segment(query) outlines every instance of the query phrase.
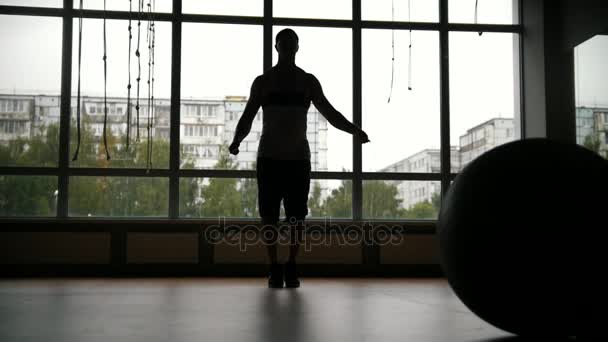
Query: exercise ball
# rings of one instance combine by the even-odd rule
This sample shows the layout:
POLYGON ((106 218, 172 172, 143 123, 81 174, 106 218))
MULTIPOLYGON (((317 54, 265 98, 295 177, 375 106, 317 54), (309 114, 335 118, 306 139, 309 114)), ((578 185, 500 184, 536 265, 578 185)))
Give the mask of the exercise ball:
POLYGON ((595 261, 591 259, 583 260, 582 250, 592 246, 586 245, 597 231, 602 231, 607 227, 606 200, 608 193, 608 162, 595 153, 581 146, 542 139, 529 139, 506 144, 488 151, 466 166, 454 180, 444 198, 438 220, 438 234, 441 266, 453 291, 470 310, 485 321, 503 330, 520 335, 567 337, 577 336, 581 296, 581 284, 592 278, 582 270, 583 265, 595 261))

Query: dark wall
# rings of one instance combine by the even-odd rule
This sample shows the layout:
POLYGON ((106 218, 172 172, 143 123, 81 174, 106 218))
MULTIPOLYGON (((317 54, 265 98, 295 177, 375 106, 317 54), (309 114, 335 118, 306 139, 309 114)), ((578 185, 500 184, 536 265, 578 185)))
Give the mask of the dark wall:
POLYGON ((563 38, 562 45, 564 49, 571 49, 585 41, 600 33, 608 33, 608 1, 604 0, 560 0, 561 15, 560 16, 561 21, 563 38))
POLYGON ((575 126, 574 47, 597 34, 608 32, 608 1, 604 0, 523 0, 524 56, 522 63, 524 88, 524 105, 526 116, 526 137, 545 136, 566 142, 575 142, 576 138, 575 126), (545 122, 544 129, 541 125, 545 122))

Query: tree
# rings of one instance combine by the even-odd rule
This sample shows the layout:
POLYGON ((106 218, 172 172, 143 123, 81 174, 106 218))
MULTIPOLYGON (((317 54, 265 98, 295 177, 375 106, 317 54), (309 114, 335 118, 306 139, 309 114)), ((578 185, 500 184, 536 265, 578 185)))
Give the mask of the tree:
MULTIPOLYGON (((243 216, 243 210, 242 195, 239 190, 238 184, 239 180, 232 178, 213 178, 209 180, 207 185, 203 185, 201 189, 201 196, 203 200, 201 207, 202 214, 206 217, 239 217, 243 216)), ((219 159, 215 166, 216 169, 221 169, 232 170, 237 169, 237 166, 230 157, 228 150, 228 146, 225 144, 220 147, 219 159)))
MULTIPOLYGON (((258 214, 258 196, 257 179, 245 179, 241 181, 242 210, 242 214, 246 217, 256 217, 258 214)), ((253 165, 254 170, 255 169, 256 165, 253 165)))
MULTIPOLYGON (((51 176, 30 176, 28 177, 7 175, 0 177, 0 216, 54 216, 56 208, 57 177, 51 176)), ((11 141, 5 146, 0 146, 0 161, 1 165, 25 166, 56 166, 58 159, 58 136, 59 130, 57 125, 50 125, 39 130, 45 134, 38 134, 28 139, 18 138, 11 141)))
POLYGON ((434 204, 429 201, 423 201, 425 202, 420 202, 416 204, 406 211, 405 217, 411 219, 429 219, 437 217, 437 208, 434 204))
MULTIPOLYGON (((70 213, 74 215, 115 216, 165 216, 168 208, 168 179, 159 177, 70 177, 69 202, 70 213)), ((136 142, 127 150, 125 145, 117 146, 118 138, 110 135, 108 138, 109 146, 112 150, 110 162, 105 159, 105 151, 102 144, 98 144, 97 153, 94 152, 95 148, 90 149, 81 144, 81 151, 78 158, 86 165, 90 162, 94 162, 97 167, 126 167, 145 168, 148 146, 146 138, 136 142), (113 159, 122 152, 122 156, 130 155, 132 159, 113 159)), ((152 168, 156 165, 168 165, 168 141, 159 139, 152 142, 152 168)), ((86 138, 92 138, 87 134, 86 138)))
POLYGON ((343 180, 341 186, 336 189, 332 189, 330 196, 327 197, 325 201, 325 214, 327 217, 346 218, 352 217, 352 182, 350 181, 343 180))
POLYGON ((590 150, 599 154, 600 152, 601 142, 599 136, 596 134, 590 134, 585 137, 583 144, 583 146, 590 150))
POLYGON ((398 199, 398 190, 395 185, 387 182, 375 180, 377 181, 367 181, 363 183, 363 205, 364 217, 375 218, 399 218, 403 216, 404 211, 401 207, 402 200, 398 199))
MULTIPOLYGON (((364 217, 371 218, 398 218, 403 216, 405 212, 401 207, 401 200, 397 198, 398 190, 394 184, 382 181, 365 181, 363 184, 363 210, 364 217)), ((352 217, 352 181, 343 181, 340 187, 333 190, 324 203, 325 211, 325 215, 329 217, 352 217)))
POLYGON ((311 191, 311 195, 308 201, 309 214, 313 217, 322 217, 326 216, 325 213, 325 208, 323 204, 322 194, 322 190, 319 182, 313 182, 313 187, 311 191))

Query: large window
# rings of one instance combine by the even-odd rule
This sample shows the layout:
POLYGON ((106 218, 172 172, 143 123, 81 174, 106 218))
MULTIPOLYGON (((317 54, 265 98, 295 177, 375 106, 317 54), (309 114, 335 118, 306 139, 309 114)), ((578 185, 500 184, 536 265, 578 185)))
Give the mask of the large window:
MULTIPOLYGON (((330 103, 348 119, 352 121, 352 37, 351 30, 340 28, 319 28, 298 27, 294 28, 299 37, 300 45, 296 58, 296 62, 304 71, 314 74, 321 84, 324 92, 330 103)), ((328 123, 315 107, 311 104, 308 117, 308 139, 311 146, 311 165, 313 171, 352 171, 352 138, 347 134, 336 129, 328 123)), ((279 26, 274 28, 273 36, 286 27, 279 26)), ((273 52, 273 63, 277 63, 278 57, 275 49, 273 52)))
POLYGON ((589 149, 608 159, 608 81, 608 67, 604 61, 605 57, 608 52, 608 35, 597 35, 575 47, 575 73, 576 105, 576 143, 589 149))
POLYGON ((148 152, 152 168, 169 168, 169 158, 171 43, 171 24, 164 22, 155 22, 155 36, 154 71, 147 66, 151 61, 151 50, 148 46, 152 44, 148 29, 151 22, 142 20, 139 31, 137 21, 132 21, 131 60, 129 65, 129 49, 128 20, 106 20, 106 34, 107 72, 104 76, 103 58, 104 53, 103 38, 103 21, 99 19, 84 19, 82 28, 83 32, 80 72, 81 95, 80 100, 80 146, 78 147, 77 104, 78 66, 79 39, 78 20, 74 20, 72 64, 72 80, 70 156, 72 160, 78 148, 78 158, 70 163, 74 167, 109 168, 148 168, 148 152), (131 81, 131 90, 129 98, 128 91, 129 77, 131 81), (104 145, 104 117, 106 132, 104 145), (110 159, 106 158, 106 145, 110 159), (139 50, 139 59, 135 54, 139 50), (104 89, 104 78, 107 84, 104 89), (104 101, 104 90, 107 95, 104 101))
POLYGON ((182 100, 180 110, 181 124, 181 168, 208 169, 253 169, 262 126, 262 117, 261 112, 256 116, 250 134, 242 145, 238 156, 226 155, 228 164, 218 157, 220 151, 225 151, 232 140, 238 120, 243 111, 254 79, 263 72, 262 50, 263 40, 262 27, 257 25, 240 25, 184 23, 182 30, 182 69, 181 86, 182 100), (194 157, 187 152, 191 146, 202 145, 217 152, 216 158, 212 159, 194 157))
POLYGON ((0 166, 57 166, 58 156, 60 104, 61 54, 61 19, 57 18, 22 16, 0 15, 0 44, 1 48, 0 59, 1 76, 0 81, 0 166))
MULTIPOLYGON (((296 64, 319 79, 329 101, 347 118, 367 131, 371 143, 361 146, 351 136, 332 127, 312 104, 308 114, 308 135, 313 173, 309 196, 309 217, 362 220, 436 220, 442 194, 460 169, 488 149, 520 137, 519 70, 519 8, 517 0, 484 1, 464 0, 342 0, 338 1, 250 0, 204 1, 187 0, 143 1, 143 12, 139 13, 141 1, 108 0, 104 11, 103 1, 85 0, 83 12, 77 9, 81 1, 0 1, 0 42, 4 52, 0 57, 0 216, 25 216, 214 219, 221 217, 253 220, 258 217, 257 190, 255 175, 257 150, 263 123, 263 109, 255 117, 250 135, 242 143, 239 156, 230 155, 227 148, 247 102, 253 80, 278 61, 273 38, 282 28, 293 28, 301 39, 296 64), (107 69, 104 73, 104 15, 107 69)), ((606 122, 608 116, 591 114, 606 122)))
POLYGON ((429 31, 405 31, 377 30, 363 30, 362 39, 362 105, 363 126, 373 143, 363 145, 363 170, 367 172, 439 173, 441 164, 440 155, 440 109, 439 36, 437 32, 429 31))
POLYGON ((452 151, 453 157, 459 164, 454 166, 460 170, 477 157, 495 147, 520 138, 520 130, 518 121, 520 106, 516 101, 516 91, 519 80, 519 70, 515 62, 518 52, 514 48, 517 44, 518 36, 510 33, 484 33, 480 35, 474 32, 451 32, 450 37, 450 129, 451 145, 459 147, 452 151))

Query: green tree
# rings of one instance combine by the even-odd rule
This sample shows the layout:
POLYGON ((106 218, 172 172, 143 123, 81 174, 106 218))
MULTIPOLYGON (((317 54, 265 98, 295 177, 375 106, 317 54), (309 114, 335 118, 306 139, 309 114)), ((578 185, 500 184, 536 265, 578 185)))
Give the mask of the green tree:
POLYGON ((441 207, 441 193, 439 192, 434 192, 431 198, 431 203, 434 207, 437 212, 438 213, 441 207))
POLYGON ((600 153, 601 142, 599 136, 596 134, 590 134, 585 137, 583 144, 584 147, 588 149, 597 153, 600 153))
MULTIPOLYGON (((0 177, 0 216, 55 216, 56 207, 57 176, 32 176, 28 177, 7 175, 0 177)), ((58 140, 59 130, 57 125, 50 125, 39 130, 45 134, 38 134, 26 139, 22 138, 14 139, 4 146, 0 146, 0 164, 15 166, 42 166, 51 167, 57 165, 58 157, 58 140)))
POLYGON ((403 216, 404 211, 401 207, 402 200, 398 199, 398 190, 396 185, 383 181, 376 180, 378 181, 367 181, 363 183, 363 211, 364 217, 375 218, 399 218, 403 216))
POLYGON ((325 214, 327 217, 346 218, 352 217, 352 182, 350 181, 343 180, 341 185, 337 189, 333 189, 330 194, 325 200, 324 207, 325 205, 325 214))
POLYGON ((197 200, 198 193, 200 186, 198 178, 180 178, 179 203, 180 208, 179 211, 179 215, 185 217, 200 217, 202 216, 200 203, 197 203, 196 198, 197 200))
POLYGON ((243 215, 246 217, 258 217, 258 200, 257 183, 256 179, 244 179, 241 183, 242 210, 243 215))
MULTIPOLYGON (((97 216, 166 216, 168 205, 168 179, 161 177, 70 177, 69 209, 71 214, 88 216, 89 214, 97 216)), ((141 140, 130 147, 132 157, 132 161, 126 160, 114 160, 106 161, 103 146, 99 146, 98 153, 102 158, 94 157, 98 167, 132 167, 145 168, 148 148, 147 141, 141 140)), ((155 140, 152 144, 152 168, 157 160, 161 164, 168 161, 168 156, 163 150, 169 146, 167 140, 155 140)), ((91 156, 84 153, 78 157, 85 159, 91 156)))
MULTIPOLYGON (((239 188, 239 180, 234 178, 212 178, 201 189, 201 196, 203 200, 201 207, 202 214, 206 217, 239 217, 243 216, 243 208, 242 195, 239 188)), ((220 148, 220 152, 218 157, 218 161, 215 166, 216 169, 235 170, 238 166, 230 157, 228 150, 228 146, 224 144, 220 148)))
POLYGON ((313 182, 313 186, 311 191, 311 195, 308 201, 309 214, 313 217, 322 217, 326 216, 324 203, 322 197, 322 190, 319 182, 313 182))
POLYGON ((420 202, 416 204, 406 211, 405 217, 411 219, 431 219, 436 218, 438 213, 437 208, 434 204, 429 201, 423 201, 425 202, 420 202))

